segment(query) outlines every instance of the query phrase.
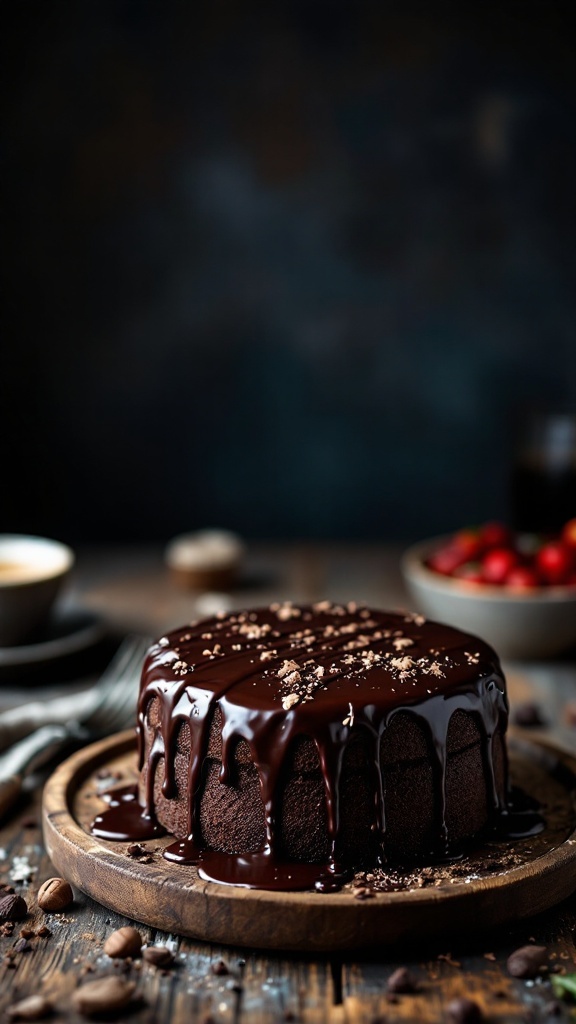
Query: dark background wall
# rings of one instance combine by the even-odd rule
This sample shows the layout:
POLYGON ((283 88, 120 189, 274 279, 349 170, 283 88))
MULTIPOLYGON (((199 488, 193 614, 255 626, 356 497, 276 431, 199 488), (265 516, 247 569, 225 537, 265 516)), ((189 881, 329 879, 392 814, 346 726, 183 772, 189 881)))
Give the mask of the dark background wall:
POLYGON ((180 530, 215 524, 237 528, 249 536, 414 537, 506 513, 511 429, 523 408, 576 405, 574 318, 574 6, 572 2, 429 3, 337 2, 150 2, 24 3, 3 5, 4 328, 0 396, 0 529, 40 532, 71 540, 166 538, 180 530))

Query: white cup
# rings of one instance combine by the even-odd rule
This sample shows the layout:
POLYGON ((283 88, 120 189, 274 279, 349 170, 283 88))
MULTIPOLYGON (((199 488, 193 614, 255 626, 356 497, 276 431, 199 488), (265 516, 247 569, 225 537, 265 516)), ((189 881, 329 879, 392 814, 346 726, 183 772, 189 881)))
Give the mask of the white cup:
POLYGON ((70 572, 75 560, 74 552, 62 543, 45 538, 13 534, 0 534, 0 646, 13 646, 27 639, 48 616, 63 582, 70 572))

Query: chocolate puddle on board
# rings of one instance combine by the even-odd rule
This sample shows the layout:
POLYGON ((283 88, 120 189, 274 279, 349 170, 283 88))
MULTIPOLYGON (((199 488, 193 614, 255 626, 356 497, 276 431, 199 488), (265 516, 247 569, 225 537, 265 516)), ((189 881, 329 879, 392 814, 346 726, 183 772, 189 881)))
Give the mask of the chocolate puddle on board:
MULTIPOLYGON (((548 755, 540 757, 538 747, 531 753, 516 750, 512 742, 510 752, 510 769, 516 808, 510 818, 511 832, 520 825, 526 838, 507 838, 505 834, 488 836, 471 850, 466 851, 457 858, 439 863, 390 869, 380 868, 356 872, 351 880, 328 877, 334 884, 326 887, 326 891, 340 890, 362 900, 372 894, 446 887, 508 872, 539 857, 562 844, 576 825, 573 791, 576 779, 561 764, 555 772, 548 755)), ((171 846, 174 852, 165 859, 199 864, 203 878, 211 878, 211 865, 217 867, 218 855, 209 854, 203 871, 201 850, 183 850, 184 857, 174 856, 176 846, 187 846, 165 834, 146 816, 135 798, 135 782, 100 794, 95 779, 90 779, 84 785, 77 795, 76 812, 83 827, 100 838, 109 840, 116 834, 116 841, 133 842, 137 831, 140 843, 153 839, 157 858, 156 863, 165 866, 164 851, 171 846), (109 803, 109 810, 101 812, 102 799, 109 803)), ((292 866, 284 864, 277 867, 276 881, 268 879, 270 888, 290 888, 283 876, 292 866)), ((323 869, 323 865, 315 865, 304 888, 312 889, 323 869)), ((243 884, 240 864, 238 884, 243 884)), ((297 865, 309 872, 311 866, 297 865)), ((135 779, 136 765, 130 764, 135 779)))

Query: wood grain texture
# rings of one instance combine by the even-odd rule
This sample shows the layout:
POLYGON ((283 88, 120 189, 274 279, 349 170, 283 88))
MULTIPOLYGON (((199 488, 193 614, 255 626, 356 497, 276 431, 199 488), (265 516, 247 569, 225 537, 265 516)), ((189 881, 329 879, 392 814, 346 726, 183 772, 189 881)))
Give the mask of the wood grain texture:
MULTIPOLYGON (((177 967, 164 975, 145 963, 127 966, 127 976, 137 980, 139 998, 124 1017, 131 1024, 203 1024, 208 1016, 217 1024, 280 1024, 288 1014, 300 1024, 372 1024, 382 1015, 389 1022, 447 1024, 446 1007, 456 991, 473 995, 489 1013, 488 1024, 547 1024, 569 1020, 568 1004, 558 1018, 547 1011, 553 993, 546 977, 534 984, 509 977, 505 961, 511 950, 532 940, 548 947, 550 965, 570 973, 576 970, 576 899, 575 895, 551 911, 482 933, 471 915, 458 935, 423 942, 418 938, 401 946, 328 955, 278 954, 201 942, 138 925, 143 937, 159 945, 170 943, 176 952, 177 967), (418 994, 401 996, 391 1005, 386 994, 386 981, 399 964, 415 971, 422 986, 418 994), (213 975, 211 965, 224 958, 231 972, 228 976, 213 975)), ((132 912, 126 917, 107 909, 76 889, 74 905, 63 916, 42 914, 34 899, 41 883, 56 873, 41 840, 39 800, 23 796, 18 810, 0 826, 0 881, 12 883, 29 904, 31 914, 23 924, 34 929, 47 922, 53 935, 29 939, 31 949, 16 956, 12 969, 5 958, 19 934, 19 923, 11 936, 0 934, 0 1022, 7 1007, 18 998, 42 992, 54 1001, 56 1024, 86 1024, 70 1007, 70 996, 89 967, 88 979, 122 970, 103 954, 104 939, 115 929, 134 922, 132 912), (15 881, 23 862, 32 870, 31 881, 15 881)), ((397 552, 386 545, 359 546, 317 545, 307 548, 252 545, 249 572, 260 584, 232 594, 233 605, 264 603, 275 598, 354 598, 385 608, 407 605, 397 570, 397 552)), ((120 632, 123 628, 160 632, 196 614, 195 602, 167 584, 160 552, 106 550, 79 559, 77 581, 80 598, 103 612, 120 632)), ((565 720, 565 705, 576 700, 576 675, 573 664, 566 662, 518 665, 508 674, 511 701, 537 701, 546 712, 549 736, 574 752, 576 732, 565 720)), ((0 706, 22 702, 23 687, 5 680, 0 695, 0 706)), ((28 697, 61 695, 69 692, 70 684, 60 682, 28 697)), ((371 934, 367 931, 364 946, 371 947, 371 934)))
MULTIPOLYGON (((535 859, 482 878, 455 879, 456 884, 400 892, 380 893, 368 901, 356 901, 348 890, 334 894, 265 892, 203 882, 194 867, 185 867, 165 861, 159 854, 170 838, 156 840, 147 846, 154 851, 152 864, 128 858, 125 843, 109 843, 89 834, 89 822, 104 806, 97 794, 98 776, 107 771, 126 782, 135 777, 134 735, 129 731, 87 747, 64 762, 47 782, 44 793, 44 833, 46 846, 58 871, 84 892, 111 909, 132 916, 147 925, 209 941, 279 949, 319 952, 362 948, 366 943, 383 945, 443 934, 465 927, 472 918, 478 927, 493 927, 549 908, 569 896, 576 887, 576 821, 572 816, 570 837, 557 844, 553 836, 547 849, 535 859)), ((540 757, 540 747, 527 747, 534 758, 540 757)))

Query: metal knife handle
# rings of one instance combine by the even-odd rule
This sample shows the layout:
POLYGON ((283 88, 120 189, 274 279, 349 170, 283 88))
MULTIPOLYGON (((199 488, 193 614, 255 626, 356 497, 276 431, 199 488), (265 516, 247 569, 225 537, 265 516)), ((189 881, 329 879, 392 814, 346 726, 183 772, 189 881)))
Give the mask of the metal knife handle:
POLYGON ((10 811, 17 801, 21 793, 22 787, 22 778, 14 775, 0 781, 0 822, 9 811, 10 811))
POLYGON ((81 720, 92 708, 95 702, 94 691, 90 689, 44 701, 36 701, 15 707, 0 713, 0 752, 8 749, 23 738, 46 724, 64 724, 71 718, 81 720))
POLYGON ((0 759, 0 779, 15 775, 23 775, 49 761, 54 754, 72 739, 87 738, 87 731, 81 729, 75 721, 64 725, 45 725, 15 745, 0 759))

